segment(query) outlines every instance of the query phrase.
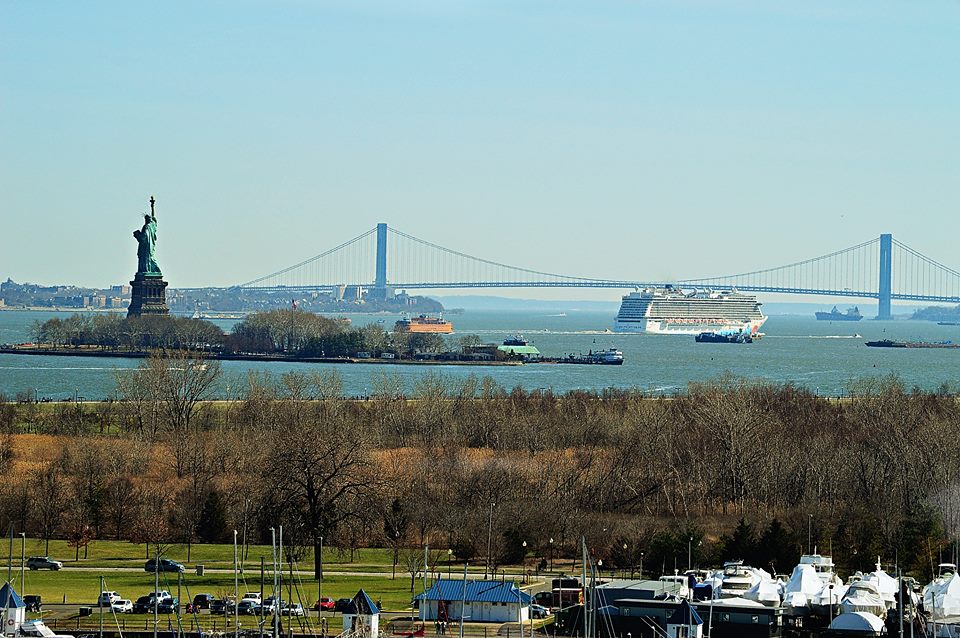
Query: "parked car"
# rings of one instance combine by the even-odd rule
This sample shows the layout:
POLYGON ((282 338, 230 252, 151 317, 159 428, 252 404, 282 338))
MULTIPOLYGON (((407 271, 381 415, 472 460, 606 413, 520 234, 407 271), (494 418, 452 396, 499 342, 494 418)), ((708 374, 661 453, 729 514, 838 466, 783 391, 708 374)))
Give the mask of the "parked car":
POLYGON ((175 597, 169 597, 160 600, 157 607, 157 613, 169 614, 171 613, 179 613, 179 600, 175 597))
POLYGON ((144 567, 145 571, 152 573, 156 571, 165 572, 177 572, 184 573, 185 569, 184 565, 176 561, 170 559, 162 558, 159 561, 159 570, 157 560, 152 558, 147 560, 144 567))
POLYGON ((341 598, 336 600, 334 604, 334 611, 342 613, 349 609, 352 604, 352 598, 341 598))
POLYGON ((552 591, 542 591, 534 594, 534 602, 538 604, 548 608, 553 606, 554 595, 552 591))
POLYGON ((133 602, 127 599, 119 599, 111 603, 112 612, 117 613, 132 613, 133 607, 133 602))
POLYGON ((215 598, 212 594, 197 594, 193 599, 193 604, 194 608, 199 609, 210 609, 213 602, 214 602, 215 598))
POLYGON ((234 600, 229 598, 227 599, 216 599, 212 601, 211 600, 210 609, 211 614, 218 614, 233 613, 234 607, 234 600))
POLYGON ((237 606, 237 613, 240 614, 254 615, 260 607, 260 603, 251 599, 243 599, 237 606))
POLYGON ((305 612, 302 605, 299 603, 293 603, 284 605, 281 611, 281 615, 286 616, 304 616, 305 612))
POLYGON ((261 600, 261 594, 258 592, 245 592, 241 598, 241 602, 244 600, 250 600, 255 601, 260 604, 261 600))
POLYGON ((106 607, 111 606, 115 602, 121 599, 120 595, 115 591, 105 591, 100 593, 97 603, 97 607, 106 607))
POLYGON ((24 595, 23 599, 27 612, 32 612, 39 613, 41 610, 42 604, 41 595, 24 595))
POLYGON ((546 618, 549 614, 549 610, 545 607, 541 605, 534 603, 530 605, 530 611, 532 618, 537 619, 541 619, 546 618))
MULTIPOLYGON (((277 605, 273 596, 270 596, 263 600, 257 607, 255 612, 259 615, 271 615, 275 612, 277 605)), ((283 604, 281 600, 281 609, 283 604)))
POLYGON ((53 560, 46 556, 35 556, 27 558, 26 565, 30 570, 47 569, 56 571, 60 570, 63 566, 62 562, 53 560))
POLYGON ((333 598, 329 597, 322 597, 314 603, 313 608, 314 610, 333 611, 335 606, 335 602, 333 598))
POLYGON ((154 597, 149 595, 138 597, 132 607, 132 613, 143 614, 152 613, 154 597))
POLYGON ((159 590, 161 591, 151 592, 148 595, 151 599, 156 598, 162 599, 171 597, 171 593, 166 590, 159 590))

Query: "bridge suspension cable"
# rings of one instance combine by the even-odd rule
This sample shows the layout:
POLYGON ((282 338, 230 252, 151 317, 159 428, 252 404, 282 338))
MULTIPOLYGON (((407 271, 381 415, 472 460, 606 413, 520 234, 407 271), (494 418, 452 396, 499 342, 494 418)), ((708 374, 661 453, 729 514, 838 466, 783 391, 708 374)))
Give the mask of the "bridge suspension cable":
POLYGON ((587 284, 598 284, 609 280, 564 275, 514 266, 474 256, 427 241, 390 227, 391 237, 408 241, 410 245, 401 245, 391 249, 390 265, 392 274, 389 280, 390 285, 401 288, 419 287, 424 281, 447 286, 478 281, 517 282, 537 281, 560 283, 565 282, 587 284))
MULTIPOLYGON (((337 254, 371 236, 377 231, 373 228, 337 246, 315 256, 267 275, 242 283, 238 287, 249 288, 294 287, 288 283, 283 283, 283 276, 302 271, 308 267, 314 265, 328 257, 337 254)), ((345 279, 341 278, 337 281, 331 280, 320 284, 318 280, 314 280, 313 286, 321 287, 347 283, 345 279)), ((368 280, 363 282, 372 281, 372 277, 368 280)), ((312 287, 308 283, 307 287, 312 287)))
POLYGON ((659 282, 627 279, 615 280, 567 275, 511 265, 471 255, 427 241, 380 223, 374 228, 311 258, 241 284, 241 288, 272 290, 320 290, 343 286, 357 286, 372 289, 382 298, 388 288, 423 289, 465 288, 548 288, 552 287, 629 288, 673 284, 683 287, 737 288, 744 291, 880 299, 880 316, 888 316, 890 299, 960 303, 960 272, 924 255, 887 234, 837 251, 780 266, 727 275, 659 282))

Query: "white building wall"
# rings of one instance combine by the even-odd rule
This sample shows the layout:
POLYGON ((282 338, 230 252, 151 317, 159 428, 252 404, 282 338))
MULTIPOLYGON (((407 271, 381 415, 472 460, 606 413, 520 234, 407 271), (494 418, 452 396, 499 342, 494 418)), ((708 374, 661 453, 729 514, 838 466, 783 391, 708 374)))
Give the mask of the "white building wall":
MULTIPOLYGON (((494 623, 517 622, 524 622, 529 620, 529 606, 521 607, 519 603, 509 603, 505 604, 484 602, 473 602, 467 601, 463 609, 466 622, 489 622, 494 623)), ((438 601, 432 600, 426 602, 423 618, 428 621, 438 620, 438 601)), ((448 601, 447 614, 449 620, 459 620, 461 611, 461 600, 448 601)))

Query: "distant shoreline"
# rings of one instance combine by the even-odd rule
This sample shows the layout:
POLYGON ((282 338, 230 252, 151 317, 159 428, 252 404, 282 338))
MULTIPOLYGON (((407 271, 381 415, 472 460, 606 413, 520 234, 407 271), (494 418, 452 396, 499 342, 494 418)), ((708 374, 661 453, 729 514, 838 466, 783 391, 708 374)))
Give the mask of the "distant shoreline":
MULTIPOLYGON (((483 366, 521 366, 523 362, 513 361, 477 361, 389 359, 344 357, 304 357, 281 355, 233 354, 203 352, 198 354, 209 360, 303 363, 411 365, 417 366, 428 365, 483 366)), ((0 349, 0 354, 36 356, 84 357, 103 358, 136 359, 147 358, 150 353, 143 351, 123 351, 41 348, 16 348, 4 347, 0 349)))

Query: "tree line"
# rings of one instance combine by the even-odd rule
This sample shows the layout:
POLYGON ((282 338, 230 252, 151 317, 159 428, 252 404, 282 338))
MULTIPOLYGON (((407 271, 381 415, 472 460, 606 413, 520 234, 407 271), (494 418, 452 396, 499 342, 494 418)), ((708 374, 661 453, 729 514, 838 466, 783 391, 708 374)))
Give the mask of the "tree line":
POLYGON ((34 322, 31 330, 34 343, 60 348, 96 347, 101 349, 142 351, 154 349, 236 353, 280 354, 303 357, 329 357, 354 356, 359 352, 367 352, 376 357, 388 352, 400 356, 409 356, 416 352, 442 352, 449 348, 442 335, 388 331, 380 322, 358 327, 351 326, 348 321, 330 318, 299 310, 279 309, 249 314, 227 333, 208 320, 173 316, 124 317, 115 313, 75 314, 64 319, 58 318, 34 322))
POLYGON ((819 397, 807 389, 724 377, 667 397, 652 397, 637 391, 566 392, 504 388, 491 378, 452 379, 426 373, 409 389, 391 374, 376 375, 369 400, 347 400, 336 371, 251 374, 239 401, 208 402, 221 372, 217 363, 182 354, 146 360, 137 371, 118 377, 117 401, 46 409, 31 403, 0 404, 0 469, 4 473, 0 522, 45 538, 63 537, 80 546, 88 538, 119 538, 140 543, 191 543, 223 540, 228 530, 243 529, 254 539, 267 540, 270 528, 282 523, 294 558, 312 561, 320 574, 320 542, 347 552, 367 546, 390 547, 396 558, 424 545, 452 549, 457 560, 491 561, 493 567, 525 561, 532 568, 576 553, 581 536, 605 566, 653 574, 692 563, 706 565, 740 557, 775 572, 789 573, 802 553, 817 547, 845 570, 872 568, 878 557, 926 578, 960 535, 960 408, 954 393, 913 391, 894 378, 859 381, 844 400, 819 397), (19 455, 24 431, 59 435, 56 454, 43 462, 19 455))

